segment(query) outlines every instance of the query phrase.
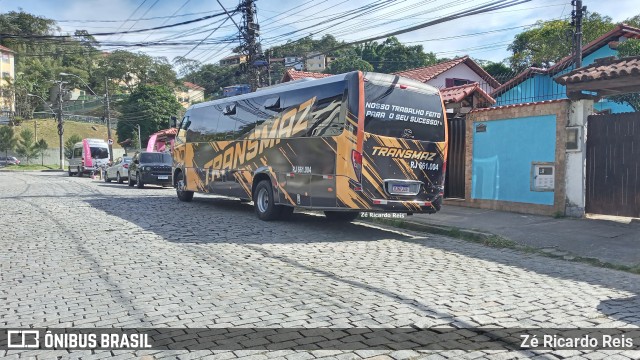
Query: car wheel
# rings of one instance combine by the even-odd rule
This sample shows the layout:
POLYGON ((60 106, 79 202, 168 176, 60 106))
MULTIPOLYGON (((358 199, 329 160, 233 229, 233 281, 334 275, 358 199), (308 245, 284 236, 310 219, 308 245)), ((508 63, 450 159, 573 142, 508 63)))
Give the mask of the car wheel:
POLYGON ((268 221, 276 220, 281 217, 282 209, 283 207, 275 204, 274 193, 271 184, 269 180, 262 180, 257 185, 253 195, 254 207, 257 215, 261 220, 268 221))
POLYGON ((124 183, 123 182, 123 179, 121 177, 119 172, 117 172, 116 177, 116 181, 120 184, 124 183))
POLYGON ((144 182, 143 184, 142 179, 139 172, 136 175, 136 184, 137 188, 141 189, 144 188, 144 182))
POLYGON ((73 176, 73 173, 71 171, 71 167, 68 167, 68 175, 69 177, 73 176))
POLYGON ((103 174, 105 183, 110 183, 111 181, 108 177, 108 175, 106 171, 104 171, 103 174))
POLYGON ((178 172, 176 176, 176 190, 177 196, 180 201, 189 202, 193 199, 194 193, 195 192, 191 191, 184 190, 185 185, 184 182, 184 177, 182 172, 178 172))
POLYGON ((128 185, 129 187, 133 187, 134 185, 131 175, 131 174, 130 172, 128 179, 128 185))
POLYGON ((327 219, 331 221, 350 222, 354 220, 358 217, 360 213, 359 212, 339 211, 324 211, 324 213, 327 219))
POLYGON ((78 169, 78 177, 83 177, 83 172, 79 166, 78 169))

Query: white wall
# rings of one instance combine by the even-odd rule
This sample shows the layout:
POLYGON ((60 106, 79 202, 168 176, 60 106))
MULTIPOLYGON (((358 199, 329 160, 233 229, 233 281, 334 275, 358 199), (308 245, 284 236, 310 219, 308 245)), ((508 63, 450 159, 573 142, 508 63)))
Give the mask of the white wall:
POLYGON ((585 214, 586 176, 586 139, 587 119, 588 115, 593 113, 593 101, 589 100, 571 101, 568 127, 580 127, 580 151, 570 150, 566 151, 566 169, 565 174, 566 202, 565 214, 568 216, 581 217, 585 214))
POLYGON ((463 62, 439 75, 435 78, 428 81, 427 84, 434 86, 438 88, 445 88, 446 84, 444 79, 450 78, 467 79, 476 82, 480 83, 481 87, 484 91, 490 93, 495 89, 491 86, 474 71, 463 62))

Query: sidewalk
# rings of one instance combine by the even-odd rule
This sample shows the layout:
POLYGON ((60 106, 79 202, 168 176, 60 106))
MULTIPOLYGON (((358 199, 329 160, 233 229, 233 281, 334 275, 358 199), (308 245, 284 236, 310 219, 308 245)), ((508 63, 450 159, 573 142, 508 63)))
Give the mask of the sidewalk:
POLYGON ((525 245, 561 256, 574 256, 597 259, 603 262, 619 265, 632 266, 640 266, 640 222, 636 220, 626 223, 591 219, 555 218, 546 216, 530 215, 447 205, 442 207, 441 211, 433 215, 417 214, 403 219, 410 222, 453 229, 470 230, 496 235, 513 241, 521 245, 525 245))

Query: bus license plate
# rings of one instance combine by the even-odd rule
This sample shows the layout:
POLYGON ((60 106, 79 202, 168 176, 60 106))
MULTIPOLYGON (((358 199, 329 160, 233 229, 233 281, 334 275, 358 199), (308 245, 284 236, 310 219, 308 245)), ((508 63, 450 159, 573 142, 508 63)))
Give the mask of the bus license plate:
POLYGON ((159 175, 158 178, 160 180, 166 180, 168 179, 168 175, 159 175))
POLYGON ((406 193, 410 192, 410 187, 407 185, 393 185, 392 188, 392 192, 397 193, 406 193))

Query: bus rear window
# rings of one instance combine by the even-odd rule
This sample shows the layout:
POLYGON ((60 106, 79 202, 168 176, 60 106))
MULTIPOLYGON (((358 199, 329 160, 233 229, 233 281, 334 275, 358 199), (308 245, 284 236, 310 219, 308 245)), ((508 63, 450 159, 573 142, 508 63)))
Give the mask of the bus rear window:
POLYGON ((99 159, 105 159, 109 157, 108 148, 96 147, 90 147, 91 155, 92 158, 99 159))
POLYGON ((402 89, 391 85, 387 86, 374 84, 370 82, 365 82, 365 131, 373 134, 398 138, 404 138, 424 141, 439 142, 445 141, 445 117, 442 111, 442 104, 439 94, 427 94, 409 89, 402 89))

